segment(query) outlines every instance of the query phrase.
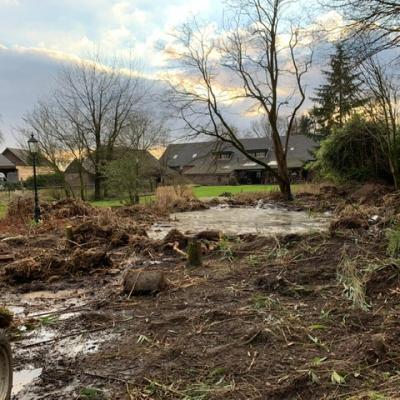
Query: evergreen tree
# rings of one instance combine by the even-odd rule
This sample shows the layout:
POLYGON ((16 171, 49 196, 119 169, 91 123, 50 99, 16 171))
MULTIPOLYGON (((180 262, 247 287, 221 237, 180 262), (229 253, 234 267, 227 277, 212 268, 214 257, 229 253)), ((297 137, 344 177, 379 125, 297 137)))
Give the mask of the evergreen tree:
POLYGON ((329 71, 322 71, 326 79, 326 83, 318 87, 316 91, 316 95, 312 100, 317 103, 310 114, 314 118, 318 128, 317 133, 322 136, 326 136, 331 132, 334 127, 342 127, 354 109, 365 102, 359 98, 360 87, 362 83, 359 77, 359 73, 354 73, 354 68, 349 57, 346 53, 345 49, 342 43, 336 43, 336 51, 330 58, 329 71))

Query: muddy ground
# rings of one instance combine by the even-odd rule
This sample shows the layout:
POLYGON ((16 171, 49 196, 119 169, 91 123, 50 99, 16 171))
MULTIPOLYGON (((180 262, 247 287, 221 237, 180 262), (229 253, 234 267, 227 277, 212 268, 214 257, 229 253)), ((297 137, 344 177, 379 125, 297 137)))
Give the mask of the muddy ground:
MULTIPOLYGON (((163 240, 152 240, 145 234, 153 222, 168 221, 168 213, 153 209, 136 208, 102 211, 68 202, 46 206, 46 218, 42 225, 34 226, 23 220, 21 210, 1 225, 0 260, 0 306, 8 306, 14 313, 14 323, 10 330, 14 350, 16 378, 15 400, 42 399, 176 399, 185 400, 232 399, 400 399, 400 262, 388 253, 387 230, 396 227, 400 210, 400 194, 381 187, 363 187, 357 192, 333 188, 325 189, 319 194, 299 194, 295 202, 287 206, 293 210, 332 211, 331 229, 323 233, 264 237, 250 234, 210 240, 202 239, 203 267, 189 268, 182 253, 186 250, 187 236, 173 233, 163 240), (136 296, 123 293, 123 276, 131 269, 163 271, 168 286, 158 293, 136 296)), ((254 206, 259 203, 259 197, 226 199, 231 206, 254 206)), ((278 204, 279 199, 263 199, 278 204)))

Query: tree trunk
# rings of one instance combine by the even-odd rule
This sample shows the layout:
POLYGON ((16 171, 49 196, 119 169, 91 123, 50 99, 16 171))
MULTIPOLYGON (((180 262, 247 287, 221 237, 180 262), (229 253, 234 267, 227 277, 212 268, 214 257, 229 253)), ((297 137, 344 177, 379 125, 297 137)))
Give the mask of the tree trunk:
POLYGON ((274 145, 277 164, 278 174, 278 182, 280 190, 284 200, 289 201, 293 200, 291 189, 289 173, 286 160, 285 152, 280 141, 279 134, 272 138, 274 139, 274 145))
POLYGON ((280 181, 279 184, 280 190, 284 200, 288 201, 292 201, 293 200, 293 196, 292 195, 290 181, 280 181))
POLYGON ((85 188, 83 176, 82 168, 80 165, 78 171, 80 186, 80 196, 82 201, 85 201, 86 199, 85 188))
POLYGON ((95 173, 94 184, 94 200, 97 201, 102 200, 102 177, 100 173, 98 172, 95 173))

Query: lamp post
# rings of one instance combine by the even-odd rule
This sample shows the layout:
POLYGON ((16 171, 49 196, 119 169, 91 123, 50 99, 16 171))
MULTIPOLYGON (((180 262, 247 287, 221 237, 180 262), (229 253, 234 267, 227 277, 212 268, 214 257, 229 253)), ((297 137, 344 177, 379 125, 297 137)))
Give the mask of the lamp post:
POLYGON ((37 185, 36 166, 37 156, 39 152, 39 143, 37 139, 35 138, 33 133, 32 132, 30 139, 28 140, 29 150, 32 156, 33 166, 34 189, 34 218, 35 222, 39 222, 41 219, 41 213, 39 203, 38 190, 37 185))

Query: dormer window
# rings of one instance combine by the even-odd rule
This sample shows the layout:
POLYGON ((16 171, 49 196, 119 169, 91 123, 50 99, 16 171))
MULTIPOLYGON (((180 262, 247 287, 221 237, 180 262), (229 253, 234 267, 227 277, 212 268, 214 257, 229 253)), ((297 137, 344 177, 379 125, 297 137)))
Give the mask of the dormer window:
POLYGON ((232 157, 232 152, 218 152, 220 153, 216 153, 216 158, 219 160, 230 160, 232 157))
POLYGON ((268 151, 264 150, 260 151, 256 151, 250 152, 251 155, 256 158, 266 158, 267 156, 268 151))

